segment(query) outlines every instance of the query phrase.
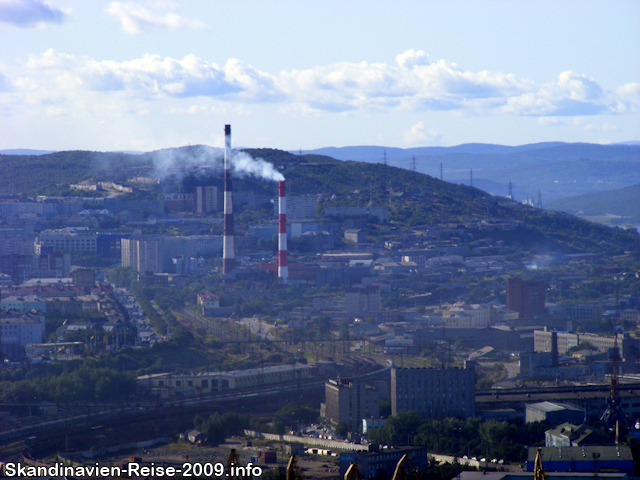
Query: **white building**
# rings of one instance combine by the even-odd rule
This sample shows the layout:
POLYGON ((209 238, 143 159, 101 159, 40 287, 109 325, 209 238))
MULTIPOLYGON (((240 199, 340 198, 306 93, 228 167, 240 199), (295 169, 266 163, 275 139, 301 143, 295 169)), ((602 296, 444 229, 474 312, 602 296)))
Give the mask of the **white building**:
POLYGON ((42 247, 48 246, 53 248, 55 252, 86 252, 95 254, 97 250, 97 236, 95 232, 88 229, 88 227, 65 227, 65 228, 54 230, 44 230, 37 237, 35 245, 35 254, 41 254, 42 247))
POLYGON ((45 331, 45 316, 39 312, 26 312, 28 313, 10 311, 12 312, 2 312, 0 319, 0 350, 8 359, 21 359, 24 355, 24 347, 29 344, 36 343, 42 343, 45 331))

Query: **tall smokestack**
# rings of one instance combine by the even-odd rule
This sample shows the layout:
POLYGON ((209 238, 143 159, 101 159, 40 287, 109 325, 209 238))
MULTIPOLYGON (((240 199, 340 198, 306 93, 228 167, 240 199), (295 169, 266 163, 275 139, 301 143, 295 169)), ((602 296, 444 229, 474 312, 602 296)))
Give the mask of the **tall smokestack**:
POLYGON ((286 202, 285 181, 279 181, 278 184, 279 210, 279 215, 278 224, 279 228, 278 233, 278 278, 281 283, 287 283, 288 277, 287 250, 287 232, 286 209, 286 202))
POLYGON ((225 146, 224 169, 224 209, 223 254, 223 276, 232 273, 235 269, 234 231, 232 192, 231 167, 230 163, 231 159, 231 125, 225 125, 225 146))

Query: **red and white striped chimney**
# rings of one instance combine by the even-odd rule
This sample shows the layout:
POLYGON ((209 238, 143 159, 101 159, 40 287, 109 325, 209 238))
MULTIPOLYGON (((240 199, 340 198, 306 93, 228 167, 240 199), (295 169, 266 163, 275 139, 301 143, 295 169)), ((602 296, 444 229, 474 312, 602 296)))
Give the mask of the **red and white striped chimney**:
POLYGON ((224 213, 223 236, 223 276, 232 273, 235 267, 234 232, 233 211, 232 192, 231 167, 230 163, 231 159, 231 125, 225 125, 225 146, 224 169, 224 213))
POLYGON ((281 283, 287 283, 288 279, 287 248, 287 232, 286 209, 286 202, 285 181, 279 181, 278 184, 279 209, 278 230, 278 278, 281 283))

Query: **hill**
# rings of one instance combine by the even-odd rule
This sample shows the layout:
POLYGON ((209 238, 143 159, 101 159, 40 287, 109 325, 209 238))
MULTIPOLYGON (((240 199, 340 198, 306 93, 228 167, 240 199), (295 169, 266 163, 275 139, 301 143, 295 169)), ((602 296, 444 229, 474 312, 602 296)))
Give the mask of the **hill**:
MULTIPOLYGON (((271 149, 247 149, 246 153, 255 158, 260 157, 272 164, 286 177, 290 194, 322 194, 319 207, 382 205, 388 206, 391 222, 410 229, 439 223, 476 222, 487 219, 516 220, 526 223, 527 229, 514 233, 515 237, 510 239, 536 251, 593 252, 611 255, 632 251, 640 254, 640 237, 636 233, 594 224, 569 215, 537 209, 491 195, 477 188, 445 182, 429 175, 391 166, 350 161, 341 161, 322 155, 294 155, 284 151, 271 149)), ((204 156, 212 154, 210 147, 192 146, 137 155, 78 151, 62 152, 39 156, 0 156, 0 193, 8 193, 12 190, 27 194, 53 194, 58 190, 65 192, 67 184, 102 179, 124 181, 134 175, 148 174, 158 162, 166 162, 167 158, 178 159, 179 166, 173 165, 173 173, 181 179, 183 192, 197 183, 206 182, 222 186, 219 169, 202 169, 202 160, 212 160, 204 156)), ((275 196, 275 186, 273 182, 247 176, 233 181, 237 191, 250 190, 275 196)), ((164 185, 166 191, 176 191, 174 186, 164 185)))
POLYGON ((622 223, 640 225, 640 184, 616 190, 588 194, 562 199, 551 203, 547 206, 552 209, 559 210, 583 217, 609 217, 609 223, 622 223), (616 218, 619 222, 615 222, 616 218))

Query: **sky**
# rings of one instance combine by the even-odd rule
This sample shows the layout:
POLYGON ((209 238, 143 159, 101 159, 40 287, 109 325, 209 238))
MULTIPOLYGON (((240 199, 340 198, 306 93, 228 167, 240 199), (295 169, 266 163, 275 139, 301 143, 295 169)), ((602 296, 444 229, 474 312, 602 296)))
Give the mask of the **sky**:
POLYGON ((47 150, 142 151, 193 144, 223 147, 223 125, 232 124, 233 146, 304 150, 330 146, 373 145, 394 147, 449 146, 475 142, 516 145, 547 141, 610 143, 640 140, 640 2, 636 0, 523 0, 515 1, 475 0, 295 0, 136 0, 132 1, 68 0, 0 0, 0 149, 26 148, 47 150))

